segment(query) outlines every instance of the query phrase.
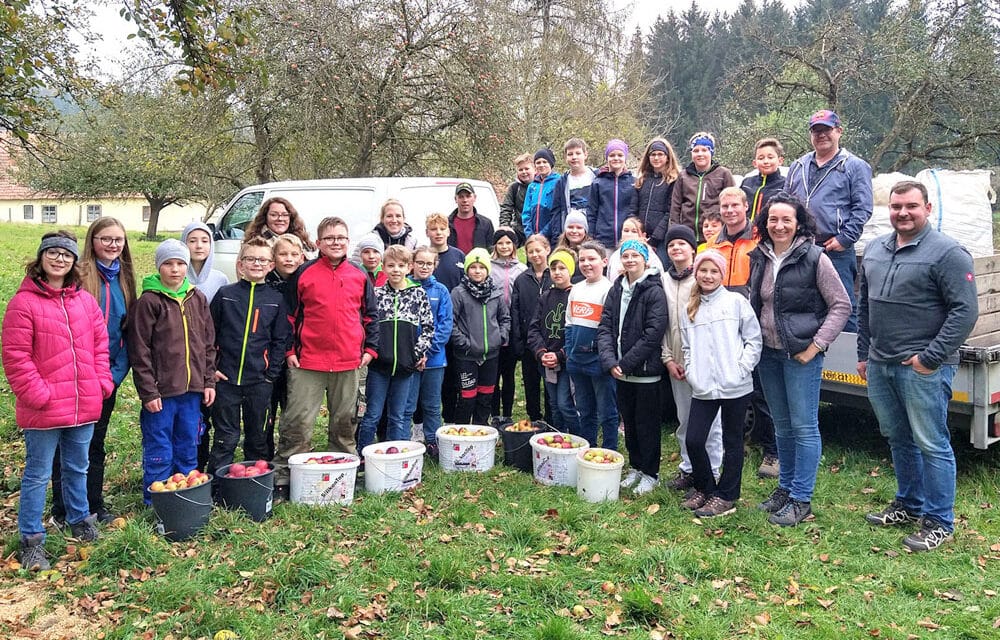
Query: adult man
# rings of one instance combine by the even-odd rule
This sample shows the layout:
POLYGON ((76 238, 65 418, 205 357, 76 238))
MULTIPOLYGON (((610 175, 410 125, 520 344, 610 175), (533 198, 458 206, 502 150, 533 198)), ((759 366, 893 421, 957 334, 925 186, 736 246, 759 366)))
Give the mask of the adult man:
POLYGON ((490 250, 494 231, 493 223, 484 216, 478 214, 475 207, 476 195, 471 184, 467 182, 462 182, 455 187, 455 199, 457 207, 449 216, 450 235, 448 239, 449 244, 458 248, 465 254, 469 253, 472 249, 478 247, 490 250))
POLYGON ((810 141, 814 149, 791 164, 785 183, 786 190, 800 198, 816 219, 818 229, 816 243, 823 245, 842 280, 852 302, 852 313, 844 331, 857 332, 857 307, 854 283, 858 271, 854 244, 860 238, 864 225, 873 212, 872 173, 868 163, 839 146, 843 130, 839 116, 833 111, 825 109, 814 113, 809 120, 810 141))
POLYGON ((932 209, 926 187, 917 181, 903 181, 892 186, 889 203, 890 221, 895 231, 867 245, 861 269, 857 371, 868 383, 868 395, 882 432, 889 440, 898 487, 896 497, 886 509, 866 515, 867 522, 881 527, 919 521, 920 530, 905 537, 901 544, 913 551, 932 550, 951 538, 953 531, 956 467, 946 420, 952 380, 958 363, 957 351, 976 323, 978 309, 972 259, 965 249, 927 224, 932 209))
MULTIPOLYGON (((709 243, 708 247, 716 250, 726 258, 726 271, 723 275, 723 286, 748 298, 750 263, 749 254, 758 244, 753 225, 747 220, 748 202, 746 194, 740 187, 731 186, 723 189, 719 194, 720 212, 724 225, 714 240, 709 243)), ((778 478, 779 468, 773 422, 755 369, 753 376, 754 388, 751 401, 755 418, 750 438, 762 447, 763 459, 757 475, 764 478, 778 478)))
POLYGON ((354 419, 359 385, 359 369, 366 366, 376 357, 379 339, 375 324, 376 302, 371 281, 361 269, 347 260, 349 238, 347 224, 339 217, 327 217, 319 223, 317 232, 320 256, 302 266, 289 279, 285 289, 286 302, 293 325, 293 341, 286 354, 288 370, 288 400, 282 419, 276 456, 273 461, 276 468, 275 493, 278 500, 287 498, 289 477, 288 460, 292 455, 310 451, 313 429, 325 392, 329 411, 328 444, 331 450, 355 454, 356 448, 354 419))

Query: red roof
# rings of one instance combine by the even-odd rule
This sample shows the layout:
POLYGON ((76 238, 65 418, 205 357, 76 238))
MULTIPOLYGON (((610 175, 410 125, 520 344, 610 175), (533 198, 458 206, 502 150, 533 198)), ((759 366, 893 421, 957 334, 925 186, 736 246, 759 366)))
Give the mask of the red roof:
POLYGON ((16 164, 15 154, 19 152, 14 145, 7 137, 3 135, 0 139, 0 200, 13 200, 39 198, 52 199, 60 199, 59 194, 51 192, 36 190, 28 186, 18 183, 15 176, 16 164))

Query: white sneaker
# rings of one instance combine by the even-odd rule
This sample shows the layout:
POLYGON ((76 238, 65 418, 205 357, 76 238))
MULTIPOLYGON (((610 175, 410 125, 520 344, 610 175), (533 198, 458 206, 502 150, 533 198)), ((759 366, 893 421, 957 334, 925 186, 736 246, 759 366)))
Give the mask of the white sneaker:
POLYGON ((417 442, 424 442, 423 423, 414 423, 411 428, 411 440, 417 442))
POLYGON ((638 482, 643 475, 638 469, 630 468, 619 485, 623 488, 630 488, 638 482))
POLYGON ((633 491, 636 496, 643 495, 653 490, 658 485, 658 480, 645 474, 641 474, 641 478, 639 479, 638 484, 634 487, 633 491))

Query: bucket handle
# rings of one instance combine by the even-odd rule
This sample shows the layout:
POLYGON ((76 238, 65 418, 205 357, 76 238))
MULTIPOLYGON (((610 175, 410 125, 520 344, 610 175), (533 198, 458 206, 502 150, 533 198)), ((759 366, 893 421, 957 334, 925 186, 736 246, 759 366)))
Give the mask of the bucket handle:
POLYGON ((179 494, 175 494, 174 498, 175 497, 195 505, 203 507, 212 507, 215 505, 211 502, 207 503, 201 503, 197 501, 191 499, 179 494))
POLYGON ((251 477, 249 478, 245 478, 264 489, 268 489, 273 490, 273 486, 269 487, 262 483, 255 477, 251 477))
POLYGON ((524 444, 509 450, 512 453, 520 450, 526 447, 530 448, 532 439, 537 435, 543 433, 556 433, 562 435, 572 435, 559 431, 557 428, 542 420, 532 422, 533 426, 539 427, 539 430, 526 439, 524 444))
MULTIPOLYGON (((402 477, 397 477, 390 475, 384 471, 380 468, 375 470, 377 470, 383 477, 395 482, 404 483, 406 482, 406 476, 410 474, 406 474, 402 477)), ((367 469, 366 468, 365 473, 367 473, 371 470, 367 469)))

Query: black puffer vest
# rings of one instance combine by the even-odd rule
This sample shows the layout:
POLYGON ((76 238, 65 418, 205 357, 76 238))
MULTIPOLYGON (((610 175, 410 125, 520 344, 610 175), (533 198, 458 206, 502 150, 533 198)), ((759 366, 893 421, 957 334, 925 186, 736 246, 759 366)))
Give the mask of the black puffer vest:
MULTIPOLYGON (((782 262, 775 282, 773 303, 776 327, 786 351, 790 356, 806 349, 825 320, 828 308, 817 286, 816 275, 819 257, 823 252, 822 247, 808 241, 801 244, 782 262)), ((761 286, 769 257, 764 254, 760 246, 750 252, 750 303, 759 320, 762 311, 761 286)))

